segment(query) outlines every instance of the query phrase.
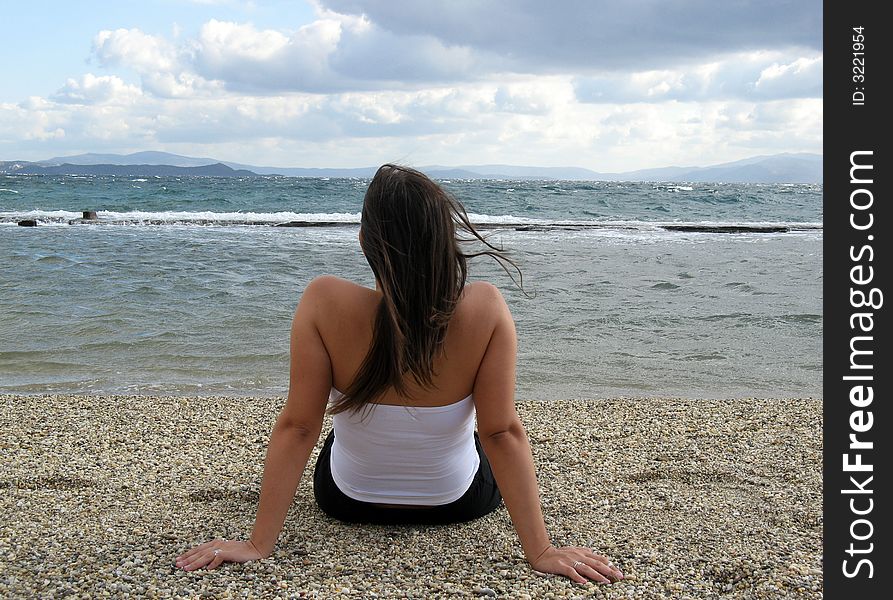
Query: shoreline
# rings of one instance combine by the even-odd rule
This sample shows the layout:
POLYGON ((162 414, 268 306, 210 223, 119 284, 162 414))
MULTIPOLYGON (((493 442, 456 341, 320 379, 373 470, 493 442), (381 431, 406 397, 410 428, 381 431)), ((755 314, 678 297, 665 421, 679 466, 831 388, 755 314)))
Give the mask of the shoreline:
MULTIPOLYGON (((284 402, 287 390, 264 391, 250 390, 243 393, 207 391, 203 390, 199 393, 191 393, 187 391, 159 391, 147 390, 134 393, 123 391, 60 391, 8 389, 0 388, 0 399, 13 398, 55 397, 60 398, 78 397, 83 398, 135 398, 158 399, 198 399, 248 401, 271 401, 284 402)), ((516 405, 545 403, 607 402, 617 400, 629 400, 653 402, 669 401, 696 402, 782 401, 791 400, 824 402, 820 389, 817 394, 805 394, 796 398, 756 395, 752 392, 735 395, 721 396, 717 394, 707 395, 653 394, 642 392, 617 393, 585 398, 565 397, 544 399, 534 398, 516 398, 516 405)))
POLYGON ((0 395, 0 448, 6 457, 0 475, 4 520, 0 528, 0 596, 21 597, 75 593, 92 596, 208 597, 329 597, 340 594, 358 598, 495 596, 500 597, 699 598, 822 597, 822 400, 786 398, 717 400, 658 398, 627 398, 517 403, 534 452, 547 527, 556 545, 584 545, 610 557, 628 577, 612 586, 578 585, 559 577, 538 575, 526 563, 504 506, 476 522, 438 527, 349 526, 327 518, 314 504, 310 478, 314 450, 273 555, 261 561, 188 574, 173 568, 174 557, 192 544, 214 537, 247 537, 253 523, 267 439, 283 398, 48 395, 0 395))

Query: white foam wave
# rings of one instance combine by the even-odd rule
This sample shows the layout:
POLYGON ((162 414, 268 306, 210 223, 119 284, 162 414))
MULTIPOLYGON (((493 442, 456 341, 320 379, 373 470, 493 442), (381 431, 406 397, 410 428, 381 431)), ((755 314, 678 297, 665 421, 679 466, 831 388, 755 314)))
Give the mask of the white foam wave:
POLYGON ((96 216, 100 219, 147 222, 192 223, 217 224, 276 224, 297 221, 315 223, 327 222, 344 223, 360 223, 360 213, 306 213, 284 212, 265 213, 249 212, 179 211, 166 211, 160 212, 134 211, 126 212, 98 211, 96 216))
MULTIPOLYGON (((360 213, 306 213, 284 212, 267 213, 247 212, 181 211, 97 211, 98 224, 119 224, 142 225, 175 224, 226 225, 243 225, 247 224, 270 225, 292 222, 323 223, 360 223, 360 213)), ((32 211, 0 212, 0 221, 32 219, 49 223, 65 223, 81 219, 83 213, 61 210, 30 210, 32 211)))
POLYGON ((55 210, 56 211, 38 210, 31 210, 29 211, 4 211, 0 212, 0 220, 5 221, 13 221, 27 219, 34 219, 48 222, 74 219, 83 216, 80 212, 76 213, 71 211, 55 210))
MULTIPOLYGON (((249 225, 281 225, 286 224, 301 225, 328 224, 339 225, 360 223, 360 213, 232 212, 197 211, 97 211, 97 224, 133 225, 199 225, 212 226, 249 225)), ((492 228, 555 228, 608 229, 650 231, 659 231, 669 228, 687 227, 692 228, 741 228, 760 229, 785 228, 793 230, 822 230, 824 225, 820 222, 765 222, 674 221, 609 220, 605 219, 576 220, 572 219, 541 219, 511 215, 494 215, 469 213, 470 222, 478 226, 492 228)), ((32 219, 47 224, 68 224, 72 222, 82 223, 82 213, 62 210, 33 210, 29 211, 0 211, 0 223, 14 223, 21 220, 32 219)))

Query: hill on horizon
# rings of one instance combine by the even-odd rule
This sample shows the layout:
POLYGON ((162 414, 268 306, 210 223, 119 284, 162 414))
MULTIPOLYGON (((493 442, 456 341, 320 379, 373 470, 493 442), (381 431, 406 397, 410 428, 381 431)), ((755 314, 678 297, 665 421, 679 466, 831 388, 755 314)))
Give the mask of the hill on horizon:
MULTIPOLYGON (((449 179, 526 179, 679 182, 750 183, 823 183, 823 156, 816 154, 803 153, 795 154, 780 154, 754 157, 716 165, 684 167, 673 166, 616 173, 600 172, 578 167, 543 167, 494 164, 449 166, 435 165, 418 168, 433 178, 449 179)), ((277 175, 303 177, 371 177, 378 167, 344 168, 313 168, 257 166, 208 158, 191 157, 156 151, 144 151, 125 155, 91 153, 53 158, 38 162, 20 161, 0 161, 0 173, 88 174, 157 175, 161 174, 230 175, 234 176, 277 175)))

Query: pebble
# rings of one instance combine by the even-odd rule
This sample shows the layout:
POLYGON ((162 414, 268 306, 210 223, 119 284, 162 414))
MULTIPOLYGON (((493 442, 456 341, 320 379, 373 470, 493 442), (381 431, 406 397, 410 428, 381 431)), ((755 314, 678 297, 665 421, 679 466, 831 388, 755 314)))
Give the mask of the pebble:
POLYGON ((0 396, 0 515, 0 597, 297 598, 305 597, 410 598, 500 597, 511 598, 684 598, 765 599, 783 597, 822 599, 822 401, 817 399, 704 400, 631 398, 518 403, 518 411, 528 431, 538 472, 547 528, 557 545, 586 546, 608 556, 626 575, 613 585, 575 584, 565 577, 535 572, 525 561, 505 507, 470 523, 433 527, 379 527, 342 524, 323 515, 314 504, 310 474, 305 472, 273 556, 264 560, 187 573, 173 567, 175 556, 208 539, 248 536, 253 525, 268 435, 284 400, 280 398, 109 396, 0 396))

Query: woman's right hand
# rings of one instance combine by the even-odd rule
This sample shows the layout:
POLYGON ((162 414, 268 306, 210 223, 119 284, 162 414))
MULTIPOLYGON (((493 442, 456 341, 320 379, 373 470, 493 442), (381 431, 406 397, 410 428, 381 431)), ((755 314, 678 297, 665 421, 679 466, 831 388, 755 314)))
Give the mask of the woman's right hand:
POLYGON ((551 546, 531 563, 532 568, 541 572, 563 575, 578 583, 585 584, 590 580, 600 583, 611 583, 623 579, 623 573, 606 558, 585 547, 564 547, 558 548, 551 546))
POLYGON ((237 562, 242 563, 265 558, 251 541, 231 541, 216 539, 196 546, 177 557, 175 564, 178 568, 188 571, 192 571, 203 567, 209 570, 214 569, 224 562, 237 562))

